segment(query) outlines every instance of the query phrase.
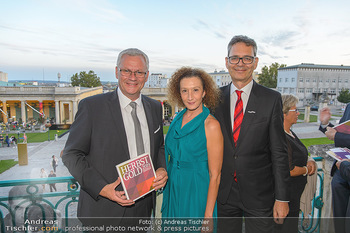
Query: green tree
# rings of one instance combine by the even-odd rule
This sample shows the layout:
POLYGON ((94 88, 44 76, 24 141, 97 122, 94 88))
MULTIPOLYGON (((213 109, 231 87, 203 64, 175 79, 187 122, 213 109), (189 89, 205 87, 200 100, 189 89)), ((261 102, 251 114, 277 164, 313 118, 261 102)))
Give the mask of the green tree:
POLYGON ((74 74, 71 78, 71 82, 72 86, 90 87, 94 87, 101 86, 101 82, 99 77, 94 73, 95 72, 91 70, 87 73, 86 71, 83 71, 78 74, 79 73, 74 74))
POLYGON ((272 64, 269 67, 265 66, 262 68, 262 72, 259 76, 258 78, 259 84, 260 84, 266 87, 272 88, 276 88, 277 84, 277 79, 278 69, 281 68, 286 67, 286 65, 284 64, 280 64, 276 62, 272 64))
POLYGON ((339 94, 337 98, 338 101, 342 103, 349 103, 350 101, 350 94, 349 89, 347 89, 343 88, 339 93, 339 94))

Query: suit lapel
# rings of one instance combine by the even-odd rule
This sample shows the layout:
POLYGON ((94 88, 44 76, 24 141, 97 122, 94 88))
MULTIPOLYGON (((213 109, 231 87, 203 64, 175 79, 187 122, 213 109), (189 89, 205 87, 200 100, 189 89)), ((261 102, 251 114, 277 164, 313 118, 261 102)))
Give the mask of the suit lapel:
POLYGON ((224 127, 228 136, 229 140, 232 145, 233 149, 234 147, 233 134, 233 129, 231 120, 231 116, 230 97, 230 84, 223 89, 223 99, 224 97, 222 108, 224 124, 227 127, 224 127))
POLYGON ((249 130, 249 128, 254 119, 255 118, 258 101, 258 96, 257 91, 258 93, 258 88, 257 84, 253 81, 253 85, 248 101, 244 115, 239 136, 237 143, 237 148, 239 147, 240 143, 248 132, 249 130))
POLYGON ((112 115, 112 119, 114 119, 113 123, 115 124, 116 128, 116 132, 119 136, 119 139, 121 143, 122 147, 126 153, 121 153, 121 156, 125 156, 123 160, 127 160, 130 159, 130 155, 128 147, 127 138, 125 130, 124 124, 120 107, 119 99, 117 94, 117 90, 115 90, 113 96, 112 94, 112 98, 109 99, 109 108, 112 115))
POLYGON ((153 125, 153 121, 151 105, 147 98, 145 98, 142 94, 142 101, 146 117, 149 131, 150 143, 151 157, 153 157, 154 153, 154 136, 153 129, 154 129, 153 125))

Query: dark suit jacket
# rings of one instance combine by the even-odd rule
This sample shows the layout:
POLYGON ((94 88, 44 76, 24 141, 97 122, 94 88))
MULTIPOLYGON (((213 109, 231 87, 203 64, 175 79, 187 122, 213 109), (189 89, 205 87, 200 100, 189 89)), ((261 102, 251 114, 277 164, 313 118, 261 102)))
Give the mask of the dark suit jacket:
MULTIPOLYGON (((81 101, 76 115, 75 120, 70 129, 70 134, 65 147, 62 159, 65 164, 71 173, 81 186, 78 208, 78 217, 123 217, 126 208, 132 211, 135 208, 134 217, 146 215, 140 211, 136 210, 139 205, 142 209, 142 202, 148 201, 148 206, 152 206, 155 201, 155 193, 149 194, 154 196, 152 201, 152 197, 136 200, 136 207, 123 207, 116 203, 98 195, 104 186, 115 181, 118 177, 115 165, 130 159, 126 135, 121 112, 117 91, 113 92, 89 97, 81 101)), ((152 161, 156 170, 161 167, 165 167, 164 146, 164 142, 162 120, 162 109, 161 104, 157 101, 142 95, 142 100, 149 128, 152 161)), ((116 190, 123 190, 120 184, 116 190)))
POLYGON ((230 114, 230 84, 221 88, 222 94, 222 100, 214 113, 215 116, 220 123, 224 138, 224 155, 221 178, 218 196, 218 200, 221 204, 225 204, 227 200, 234 181, 234 170, 237 174, 237 181, 242 202, 245 207, 249 209, 255 209, 272 208, 275 200, 288 201, 288 188, 289 170, 286 140, 283 125, 283 118, 281 97, 279 93, 270 89, 264 87, 254 82, 245 111, 239 137, 237 143, 237 148, 234 144, 230 114))

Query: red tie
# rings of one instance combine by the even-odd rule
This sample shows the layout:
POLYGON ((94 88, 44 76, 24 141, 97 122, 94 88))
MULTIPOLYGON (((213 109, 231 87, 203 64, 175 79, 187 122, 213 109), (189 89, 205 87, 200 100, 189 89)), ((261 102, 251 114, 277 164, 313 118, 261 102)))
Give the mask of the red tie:
MULTIPOLYGON (((242 91, 236 90, 237 96, 238 97, 236 102, 234 114, 234 120, 233 133, 233 137, 235 145, 236 146, 240 131, 241 125, 243 118, 243 103, 241 97, 241 95, 242 91)), ((234 178, 235 182, 237 182, 236 171, 234 171, 234 178)))
POLYGON ((235 145, 236 146, 240 131, 243 118, 243 103, 241 97, 241 95, 242 91, 236 90, 237 96, 238 97, 236 102, 234 114, 234 120, 233 133, 233 137, 235 145))

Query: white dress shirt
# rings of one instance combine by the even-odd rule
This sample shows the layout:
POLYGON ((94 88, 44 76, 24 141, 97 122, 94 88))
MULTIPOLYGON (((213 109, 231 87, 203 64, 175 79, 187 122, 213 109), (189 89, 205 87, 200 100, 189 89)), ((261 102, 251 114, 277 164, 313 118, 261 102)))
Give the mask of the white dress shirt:
MULTIPOLYGON (((130 104, 131 100, 123 94, 118 87, 118 94, 121 111, 124 125, 126 133, 130 158, 134 158, 138 156, 137 153, 135 133, 134 124, 131 114, 132 108, 129 104, 130 104)), ((146 117, 143 105, 141 99, 141 95, 137 100, 133 101, 137 104, 136 110, 138 119, 139 119, 141 127, 142 135, 144 143, 145 153, 150 153, 150 139, 148 126, 146 117)))
MULTIPOLYGON (((230 104, 231 112, 230 110, 231 116, 231 124, 233 128, 234 120, 234 114, 236 102, 238 98, 236 91, 237 90, 239 90, 238 88, 231 83, 230 92, 230 104)), ((244 91, 241 94, 241 98, 243 102, 243 113, 245 113, 245 111, 247 104, 252 88, 253 84, 253 80, 251 80, 248 84, 241 89, 240 90, 240 91, 244 91)))

